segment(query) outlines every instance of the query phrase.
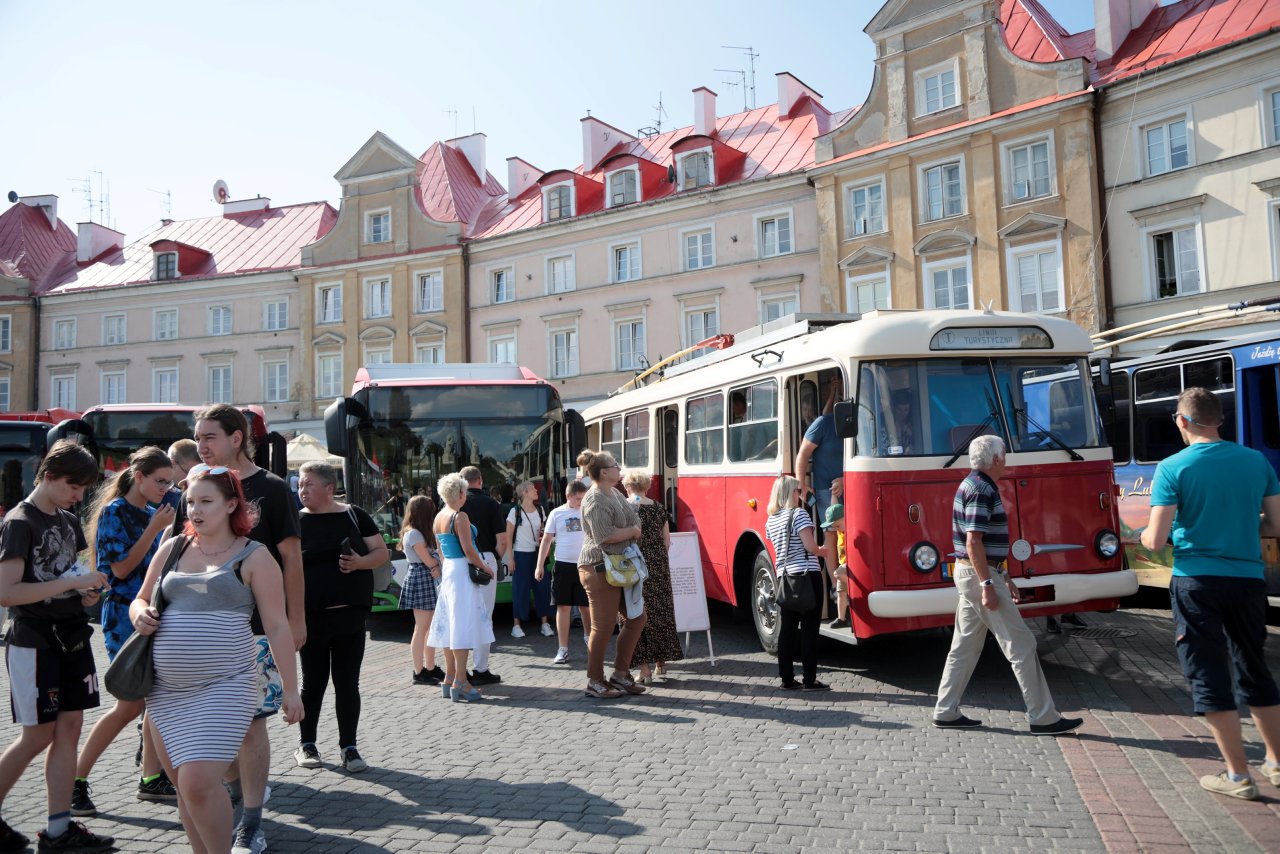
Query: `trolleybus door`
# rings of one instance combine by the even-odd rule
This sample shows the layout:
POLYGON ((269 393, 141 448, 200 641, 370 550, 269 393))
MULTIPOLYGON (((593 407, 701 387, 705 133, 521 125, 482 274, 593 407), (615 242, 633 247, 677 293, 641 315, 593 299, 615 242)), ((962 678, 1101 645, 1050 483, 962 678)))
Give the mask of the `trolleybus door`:
POLYGON ((657 449, 654 469, 658 476, 660 495, 656 497, 664 504, 673 530, 679 530, 678 515, 679 409, 674 404, 657 409, 657 419, 660 429, 656 431, 657 449))

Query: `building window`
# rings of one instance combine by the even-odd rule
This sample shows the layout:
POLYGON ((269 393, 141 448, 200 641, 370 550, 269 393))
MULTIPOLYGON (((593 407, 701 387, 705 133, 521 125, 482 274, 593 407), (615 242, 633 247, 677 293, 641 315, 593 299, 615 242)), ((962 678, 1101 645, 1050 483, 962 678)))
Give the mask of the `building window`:
POLYGON ((106 404, 122 404, 126 402, 126 374, 122 371, 102 372, 101 379, 101 403, 106 404))
POLYGON ((637 179, 638 173, 634 170, 624 170, 612 174, 609 178, 609 190, 610 206, 613 207, 633 203, 638 200, 637 179))
POLYGON ((317 357, 317 395, 324 398, 337 397, 342 394, 342 356, 339 352, 334 354, 322 354, 317 357))
MULTIPOLYGON (((685 310, 686 346, 691 346, 719 334, 718 311, 717 307, 698 307, 685 310)), ((710 348, 702 348, 690 354, 689 358, 695 358, 710 350, 710 348)))
POLYGON ((641 275, 640 249, 638 244, 631 244, 624 246, 614 247, 612 251, 612 266, 613 282, 618 283, 639 279, 641 275))
POLYGON ((917 115, 924 116, 957 106, 959 102, 958 91, 958 64, 953 61, 942 66, 922 70, 916 77, 918 108, 917 115))
POLYGON ((342 321, 342 284, 319 286, 317 298, 317 323, 336 323, 342 321))
POLYGON ((421 364, 443 364, 444 360, 444 349, 442 344, 420 344, 415 346, 415 362, 421 364))
POLYGON ((1145 127, 1143 133, 1146 156, 1147 174, 1152 176, 1187 167, 1190 163, 1190 155, 1187 122, 1184 117, 1161 124, 1145 127))
POLYGON ((392 361, 392 352, 390 346, 382 346, 384 345, 372 346, 366 345, 364 355, 364 365, 375 365, 390 364, 392 361))
POLYGON ((615 331, 616 345, 615 350, 617 370, 635 370, 644 366, 645 342, 644 320, 636 319, 615 323, 615 331))
POLYGON ((552 376, 556 378, 575 376, 579 374, 578 345, 578 334, 576 329, 566 329, 553 332, 551 336, 552 366, 552 376))
POLYGON ((287 329, 288 319, 288 300, 273 300, 264 302, 264 326, 267 331, 280 331, 287 329))
POLYGON ((274 361, 264 363, 263 367, 264 375, 264 395, 267 402, 277 403, 287 401, 289 397, 289 367, 287 361, 274 361))
POLYGON ((572 188, 567 185, 548 188, 544 193, 545 215, 546 221, 553 221, 573 216, 572 205, 572 188))
POLYGON ((1051 195, 1052 190, 1052 178, 1050 148, 1047 140, 1041 140, 1025 145, 1017 146, 1009 149, 1010 199, 1015 202, 1051 195))
POLYGON ((232 308, 228 305, 222 306, 210 306, 209 311, 209 334, 215 336, 232 334, 232 308))
POLYGON ((703 269, 714 265, 713 238, 713 231, 709 229, 684 234, 685 252, 685 270, 703 269))
POLYGON ((928 290, 929 307, 936 309, 969 309, 972 303, 970 293, 970 279, 967 259, 951 260, 924 264, 925 286, 928 290))
POLYGON ((155 254, 155 280, 166 280, 178 278, 179 274, 178 269, 178 254, 175 252, 164 252, 155 254))
POLYGON ((1061 261, 1059 249, 1056 243, 1051 245, 1043 245, 1010 250, 1011 300, 1010 304, 1019 306, 1018 310, 1025 313, 1062 311, 1064 306, 1061 270, 1061 261))
POLYGON ((779 215, 758 220, 758 237, 761 257, 773 257, 778 255, 787 254, 792 251, 792 236, 790 215, 779 215))
POLYGON ((0 376, 0 411, 7 412, 10 410, 10 378, 8 375, 0 376))
POLYGON ((365 283, 366 291, 366 318, 376 318, 389 317, 391 313, 391 283, 389 278, 369 280, 365 283))
POLYGON ((232 369, 230 365, 217 365, 208 367, 208 387, 209 403, 232 403, 232 369))
POLYGON ((53 407, 76 410, 76 377, 72 375, 56 375, 51 377, 51 403, 53 407))
POLYGON ((1194 225, 1181 227, 1152 233, 1150 237, 1154 268, 1156 297, 1163 299, 1202 291, 1197 235, 1194 225))
POLYGON ((0 315, 0 352, 11 352, 12 346, 12 340, 11 336, 12 328, 12 315, 0 315))
POLYGON ((417 285, 416 292, 417 312, 440 312, 444 310, 443 299, 443 279, 442 272, 421 273, 417 274, 417 285))
POLYGON ((372 244, 391 242, 391 211, 370 212, 367 217, 367 225, 366 242, 372 244))
POLYGON ((850 310, 863 314, 878 310, 885 310, 889 308, 889 280, 887 275, 880 274, 871 276, 851 277, 846 278, 846 304, 850 310))
POLYGON ((1280 144, 1280 88, 1270 92, 1265 96, 1267 124, 1270 133, 1269 144, 1280 144))
POLYGON ((791 294, 762 298, 760 302, 760 323, 765 324, 796 313, 798 309, 798 300, 796 294, 791 294))
POLYGON ((178 402, 178 380, 179 376, 177 367, 168 367, 153 369, 153 401, 159 403, 174 404, 178 402))
POLYGON ((561 293, 575 290, 574 269, 573 256, 561 256, 547 259, 547 271, 548 289, 550 293, 561 293))
POLYGON ((122 314, 106 315, 103 320, 103 345, 120 345, 126 343, 126 315, 122 314))
POLYGON ((712 185, 712 161, 710 152, 697 152, 681 158, 680 165, 681 176, 680 181, 680 190, 688 190, 712 185))
POLYGON ((492 298, 493 303, 502 303, 514 301, 515 297, 515 291, 512 271, 508 269, 503 269, 491 272, 492 298))
POLYGON ((961 215, 964 211, 964 203, 960 162, 950 162, 929 168, 924 171, 926 222, 961 215))
POLYGON ((514 335, 490 336, 488 343, 488 355, 490 363, 499 363, 516 364, 516 339, 514 335))
POLYGON ((55 349, 73 349, 76 345, 76 319, 66 319, 54 321, 54 335, 55 349))
POLYGON ((173 340, 177 338, 178 322, 178 309, 162 309, 155 312, 153 316, 153 336, 155 340, 173 340))
POLYGON ((883 193, 884 189, 883 182, 878 182, 849 188, 846 203, 849 219, 848 235, 853 236, 885 232, 884 198, 883 193))

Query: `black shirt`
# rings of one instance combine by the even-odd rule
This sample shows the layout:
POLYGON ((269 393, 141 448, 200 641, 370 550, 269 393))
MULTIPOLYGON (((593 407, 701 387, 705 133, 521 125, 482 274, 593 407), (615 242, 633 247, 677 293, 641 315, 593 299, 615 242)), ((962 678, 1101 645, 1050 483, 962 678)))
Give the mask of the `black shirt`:
MULTIPOLYGON (((76 564, 77 554, 88 547, 81 528, 73 513, 58 508, 53 515, 46 514, 29 501, 24 500, 6 514, 0 526, 0 562, 20 558, 23 562, 23 583, 42 583, 60 578, 76 564)), ((80 590, 70 590, 46 600, 12 607, 14 622, 7 642, 16 647, 50 648, 51 644, 47 634, 49 624, 88 623, 88 616, 80 599, 80 590)))
POLYGON ((373 596, 373 571, 359 569, 345 574, 338 568, 342 540, 350 539, 355 550, 361 553, 368 551, 363 538, 380 534, 377 524, 367 512, 352 504, 351 510, 356 520, 347 510, 321 514, 306 512, 300 514, 302 555, 305 578, 306 607, 309 611, 341 606, 371 607, 373 596))
POLYGON ((506 532, 506 519, 500 504, 485 493, 484 489, 468 488, 467 497, 462 509, 468 516, 472 525, 477 528, 476 547, 479 552, 497 553, 497 537, 506 532))

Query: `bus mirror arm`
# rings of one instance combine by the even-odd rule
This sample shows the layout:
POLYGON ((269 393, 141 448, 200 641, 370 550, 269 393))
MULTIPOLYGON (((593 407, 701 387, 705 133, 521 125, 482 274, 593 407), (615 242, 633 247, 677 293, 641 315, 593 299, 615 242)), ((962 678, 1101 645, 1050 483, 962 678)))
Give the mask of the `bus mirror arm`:
POLYGON ((46 450, 50 448, 58 441, 62 439, 69 439, 87 447, 92 452, 96 452, 93 429, 88 423, 78 418, 62 421, 50 429, 46 435, 46 450))

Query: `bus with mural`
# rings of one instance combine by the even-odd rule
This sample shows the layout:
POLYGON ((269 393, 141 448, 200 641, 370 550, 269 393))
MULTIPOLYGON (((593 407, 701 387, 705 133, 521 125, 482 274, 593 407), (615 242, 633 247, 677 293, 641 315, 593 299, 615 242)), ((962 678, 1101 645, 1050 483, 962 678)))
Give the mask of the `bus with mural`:
POLYGON ((653 474, 653 498, 665 504, 675 530, 697 532, 707 595, 750 613, 764 649, 776 651, 779 627, 774 556, 764 531, 771 486, 780 472, 790 472, 805 429, 825 401, 821 389, 835 388, 832 412, 842 441, 843 482, 850 576, 850 628, 836 631, 823 624, 822 634, 851 644, 890 633, 950 625, 957 597, 952 579, 951 506, 958 484, 968 474, 967 444, 985 432, 1003 437, 1008 449, 1008 472, 999 486, 1010 519, 1010 575, 1023 593, 1022 612, 1029 617, 1112 608, 1138 588, 1134 574, 1123 566, 1111 452, 1102 433, 1087 361, 1093 345, 1082 328, 1060 317, 999 312, 889 310, 859 315, 794 315, 737 335, 731 345, 670 367, 648 385, 616 394, 583 412, 589 446, 611 451, 625 467, 641 467, 653 474))

